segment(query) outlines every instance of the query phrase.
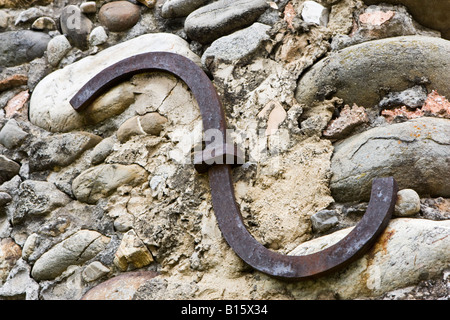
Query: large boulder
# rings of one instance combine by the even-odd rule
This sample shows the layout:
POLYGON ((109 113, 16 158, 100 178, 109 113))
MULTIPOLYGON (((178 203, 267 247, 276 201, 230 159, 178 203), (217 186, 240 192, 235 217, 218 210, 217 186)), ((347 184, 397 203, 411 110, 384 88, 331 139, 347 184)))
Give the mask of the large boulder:
POLYGON ((374 178, 379 177, 393 176, 399 184, 400 189, 415 189, 421 196, 442 197, 450 197, 450 120, 430 117, 424 117, 402 123, 374 128, 346 139, 336 144, 332 158, 331 168, 333 174, 330 185, 334 199, 339 202, 364 201, 369 200, 372 182, 374 178))
POLYGON ((192 39, 202 43, 209 43, 223 36, 248 26, 255 22, 259 17, 268 7, 267 1, 262 0, 221 0, 202 7, 189 14, 185 21, 185 29, 188 36, 192 39))
POLYGON ((435 88, 443 96, 450 96, 450 61, 448 57, 450 50, 450 41, 435 37, 413 36, 403 36, 371 41, 352 46, 331 54, 317 63, 299 79, 296 94, 298 102, 309 105, 316 100, 321 101, 334 95, 345 100, 345 104, 351 105, 355 103, 360 106, 373 107, 383 98, 387 88, 390 92, 400 92, 418 83, 425 83, 430 91, 435 88))
POLYGON ((182 55, 192 60, 201 66, 200 58, 189 50, 189 44, 177 35, 162 33, 147 34, 119 44, 104 50, 95 55, 89 56, 54 72, 45 77, 35 88, 30 100, 29 116, 32 123, 52 132, 66 132, 78 129, 90 125, 96 124, 124 111, 134 100, 133 86, 128 82, 118 85, 94 101, 90 107, 83 112, 78 112, 73 109, 69 102, 79 89, 99 72, 115 63, 132 56, 146 52, 159 51, 167 51, 182 55))

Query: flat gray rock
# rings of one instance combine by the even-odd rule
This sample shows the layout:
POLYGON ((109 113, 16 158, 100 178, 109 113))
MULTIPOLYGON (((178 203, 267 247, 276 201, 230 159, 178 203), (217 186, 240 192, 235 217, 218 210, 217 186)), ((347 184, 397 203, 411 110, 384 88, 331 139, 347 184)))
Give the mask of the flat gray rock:
POLYGON ((375 107, 386 93, 386 87, 391 92, 400 92, 426 80, 428 90, 436 90, 443 96, 450 96, 450 61, 449 57, 450 47, 450 41, 435 37, 413 36, 403 36, 371 41, 352 46, 331 54, 317 63, 299 79, 295 97, 299 103, 310 105, 315 99, 320 101, 335 96, 344 99, 345 104, 351 105, 355 103, 360 106, 369 107, 375 107))
POLYGON ((330 185, 333 197, 338 202, 369 201, 372 182, 374 178, 392 176, 396 179, 400 189, 412 189, 422 196, 450 198, 450 120, 446 119, 428 117, 424 117, 397 124, 374 128, 346 139, 336 145, 331 161, 332 177, 330 185))
POLYGON ((200 8, 191 13, 186 19, 185 24, 185 29, 187 34, 190 38, 203 44, 211 42, 223 36, 248 26, 255 22, 258 18, 268 7, 268 3, 263 0, 220 0, 200 8))
POLYGON ((271 27, 267 25, 259 23, 255 23, 249 27, 235 32, 227 36, 222 37, 213 42, 210 47, 206 50, 202 56, 202 64, 207 67, 215 60, 228 63, 243 60, 247 60, 256 54, 261 47, 264 41, 271 39, 267 33, 267 32, 271 27))

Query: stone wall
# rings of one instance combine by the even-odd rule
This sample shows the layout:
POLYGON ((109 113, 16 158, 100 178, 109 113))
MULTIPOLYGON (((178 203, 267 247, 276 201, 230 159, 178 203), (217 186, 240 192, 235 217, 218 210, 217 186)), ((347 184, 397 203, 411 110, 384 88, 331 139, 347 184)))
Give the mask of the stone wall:
POLYGON ((450 42, 444 38, 449 25, 420 25, 415 1, 394 1, 394 5, 354 0, 273 0, 198 1, 194 0, 85 1, 79 0, 32 1, 0 1, 0 261, 0 299, 55 300, 108 299, 450 299, 450 105, 449 98, 450 42), (341 270, 315 280, 284 282, 254 270, 237 256, 224 240, 213 211, 207 175, 195 172, 191 152, 202 143, 202 122, 197 101, 185 83, 176 77, 162 72, 142 73, 116 85, 79 113, 68 103, 75 93, 99 71, 125 58, 153 50, 173 52, 191 59, 210 76, 223 104, 232 138, 241 146, 246 156, 245 164, 232 170, 236 199, 247 229, 263 246, 282 254, 301 255, 324 249, 342 239, 358 222, 366 211, 372 179, 393 175, 400 187, 395 214, 375 245, 362 257, 341 270))

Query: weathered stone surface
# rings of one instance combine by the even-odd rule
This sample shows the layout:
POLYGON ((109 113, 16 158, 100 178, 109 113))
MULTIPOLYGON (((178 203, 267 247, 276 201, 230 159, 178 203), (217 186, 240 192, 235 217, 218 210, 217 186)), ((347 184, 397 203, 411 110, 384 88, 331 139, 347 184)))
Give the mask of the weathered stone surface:
POLYGON ((422 108, 422 111, 438 117, 442 117, 450 119, 450 104, 449 100, 445 97, 440 95, 437 91, 433 90, 427 97, 424 104, 422 108))
POLYGON ((421 208, 420 196, 414 190, 410 189, 403 189, 398 192, 397 197, 397 201, 395 206, 395 210, 394 214, 397 216, 411 216, 419 212, 421 208))
POLYGON ((341 111, 339 117, 331 121, 323 133, 324 137, 332 139, 340 139, 344 137, 350 133, 356 127, 360 125, 369 121, 368 116, 366 112, 364 107, 358 107, 357 105, 353 105, 351 108, 346 104, 341 111))
POLYGON ((334 199, 340 202, 369 200, 372 180, 377 177, 392 176, 396 179, 401 189, 412 188, 421 195, 430 195, 434 197, 450 197, 450 159, 448 155, 450 151, 450 120, 428 117, 424 117, 397 124, 374 128, 346 139, 336 145, 332 160, 331 168, 333 173, 330 185, 334 199))
MULTIPOLYGON (((450 242, 450 220, 442 221, 433 221, 418 219, 398 218, 391 221, 373 248, 365 255, 340 272, 326 277, 318 281, 313 280, 295 284, 295 288, 291 291, 293 296, 298 299, 317 299, 325 290, 333 293, 343 299, 353 299, 359 297, 375 297, 389 291, 417 284, 423 277, 432 278, 437 276, 447 269, 450 261, 450 253, 448 249, 450 242)), ((337 242, 349 233, 353 228, 349 228, 304 243, 289 253, 295 255, 309 254, 323 249, 337 242)))
POLYGON ((56 166, 63 167, 69 165, 79 157, 80 157, 82 153, 98 144, 102 139, 101 137, 87 132, 74 132, 72 133, 56 134, 42 139, 35 142, 30 146, 30 156, 29 165, 31 171, 40 171, 48 169, 52 169, 56 166))
POLYGON ((11 197, 8 193, 4 192, 0 192, 0 214, 1 212, 1 208, 2 210, 4 206, 10 202, 11 202, 12 198, 11 197))
POLYGON ((139 6, 133 4, 127 1, 115 1, 103 5, 99 11, 98 17, 101 23, 110 31, 115 32, 119 32, 127 30, 134 26, 140 18, 140 10, 139 6))
POLYGON ((332 210, 322 210, 311 216, 311 220, 313 229, 318 232, 324 232, 328 230, 334 226, 338 224, 339 221, 336 212, 332 210))
POLYGON ((206 0, 167 0, 164 4, 161 11, 161 16, 166 19, 173 18, 185 17, 195 10, 209 2, 206 0))
POLYGON ((31 27, 32 29, 39 30, 55 30, 56 28, 56 23, 52 18, 48 17, 40 17, 34 21, 31 27))
POLYGON ((99 164, 105 160, 106 158, 113 150, 115 139, 111 137, 104 139, 93 148, 91 155, 91 162, 94 166, 95 165, 99 164))
POLYGON ((39 284, 30 276, 31 270, 30 266, 23 260, 20 258, 10 272, 4 284, 0 288, 0 299, 4 298, 5 300, 12 299, 39 300, 39 284))
POLYGON ((86 14, 95 13, 97 12, 97 6, 95 1, 88 1, 81 4, 80 3, 80 8, 83 13, 88 13, 86 14))
POLYGON ((95 124, 121 112, 134 101, 133 88, 128 82, 118 86, 96 100, 85 112, 77 113, 68 102, 78 90, 95 75, 107 67, 123 59, 140 53, 156 51, 165 51, 177 53, 185 56, 194 61, 201 67, 200 58, 191 52, 186 41, 173 34, 158 33, 144 35, 103 50, 96 55, 87 57, 52 73, 43 79, 36 87, 31 97, 30 104, 30 122, 52 132, 65 132, 81 128, 88 124, 95 124))
POLYGON ((63 8, 60 16, 60 20, 61 30, 74 45, 75 46, 81 49, 87 49, 88 45, 88 37, 93 27, 91 20, 84 15, 81 11, 79 7, 74 5, 69 5, 63 8))
POLYGON ((381 4, 376 6, 370 6, 364 9, 364 11, 355 16, 354 25, 350 34, 339 34, 333 37, 331 45, 333 50, 338 50, 349 46, 368 41, 392 37, 415 35, 427 36, 441 38, 441 32, 426 28, 415 21, 405 7, 386 4, 381 4))
POLYGON ((317 63, 299 79, 295 97, 301 103, 309 105, 315 100, 323 100, 333 95, 343 99, 345 103, 351 105, 355 103, 360 106, 372 107, 378 104, 380 100, 379 91, 383 88, 390 88, 390 92, 399 92, 408 88, 414 83, 423 79, 428 79, 427 89, 435 89, 445 96, 450 96, 450 89, 448 85, 450 78, 448 54, 450 47, 450 41, 433 37, 411 36, 404 36, 371 41, 349 47, 331 54, 317 63))
POLYGON ((3 155, 0 155, 0 185, 9 180, 19 173, 20 167, 20 165, 14 161, 9 159, 3 155))
POLYGON ((167 118, 163 117, 159 113, 153 112, 155 113, 150 113, 143 116, 137 116, 129 119, 123 123, 120 127, 117 132, 117 137, 119 141, 123 143, 130 139, 132 136, 150 134, 158 136, 162 130, 164 125, 167 121, 167 118))
POLYGON ((0 10, 0 30, 2 31, 6 28, 8 27, 8 22, 10 18, 10 15, 6 12, 2 10, 0 10))
POLYGON ((130 267, 134 269, 141 268, 150 264, 154 260, 150 252, 145 245, 139 238, 134 230, 131 230, 124 234, 120 245, 115 255, 114 263, 120 270, 125 271, 130 267))
MULTIPOLYGON (((425 96, 424 103, 422 103, 422 107, 412 110, 408 107, 404 105, 397 107, 393 109, 388 109, 382 110, 381 115, 385 117, 388 122, 392 122, 398 119, 401 121, 409 119, 414 119, 420 117, 426 116, 430 116, 450 119, 450 103, 445 97, 440 95, 433 89, 432 92, 425 96)), ((391 101, 395 103, 396 99, 392 101, 393 100, 388 99, 387 101, 390 102, 391 101)), ((424 98, 420 98, 419 102, 424 98)))
POLYGON ((189 14, 185 22, 185 29, 188 36, 192 39, 202 43, 209 43, 223 36, 231 33, 239 29, 250 25, 257 20, 260 15, 268 8, 267 2, 262 0, 221 0, 202 7, 189 14))
POLYGON ((95 203, 100 199, 108 196, 120 186, 127 184, 134 186, 141 184, 147 179, 147 172, 141 167, 137 165, 104 164, 89 169, 81 173, 73 182, 72 186, 74 194, 79 201, 89 203, 95 203))
POLYGON ((156 2, 156 0, 136 0, 143 4, 149 8, 153 8, 155 6, 156 2))
POLYGON ((13 222, 17 223, 23 218, 28 215, 34 216, 45 215, 60 207, 67 205, 72 200, 66 194, 56 188, 54 184, 44 181, 37 181, 27 180, 20 184, 19 191, 19 200, 17 203, 16 209, 14 213, 13 222))
POLYGON ((53 279, 61 274, 68 266, 81 264, 95 256, 105 248, 110 239, 95 231, 87 230, 81 230, 59 243, 41 256, 34 265, 31 273, 34 279, 38 280, 46 280, 53 279))
POLYGON ((16 74, 11 76, 10 76, 0 80, 0 92, 16 87, 27 84, 28 77, 25 75, 20 74, 16 74))
POLYGON ((9 273, 13 267, 15 263, 19 260, 22 254, 22 251, 19 245, 16 244, 13 239, 7 238, 0 240, 0 287, 5 281, 9 273))
POLYGON ((223 63, 239 62, 244 63, 253 57, 263 45, 266 40, 267 42, 270 38, 267 32, 270 28, 270 26, 259 23, 254 23, 249 27, 235 32, 227 36, 222 37, 214 41, 202 55, 202 64, 210 69, 212 62, 223 63))
POLYGON ((105 30, 102 26, 97 26, 99 27, 94 28, 90 34, 89 37, 89 43, 94 46, 99 45, 100 45, 106 42, 108 38, 108 36, 105 30))
POLYGON ((100 284, 88 291, 82 298, 82 300, 132 300, 134 295, 141 285, 145 283, 146 281, 158 276, 158 273, 151 271, 137 271, 135 272, 130 272, 124 273, 100 284))
POLYGON ((7 148, 10 149, 16 148, 20 146, 28 135, 28 134, 20 128, 16 120, 12 119, 6 123, 0 131, 0 143, 7 148))
POLYGON ((20 114, 25 115, 26 111, 24 107, 28 101, 30 95, 28 90, 24 90, 19 93, 9 100, 5 107, 4 108, 6 118, 10 118, 16 114, 20 114))
POLYGON ((367 4, 371 4, 388 3, 397 5, 398 4, 405 5, 416 20, 420 23, 429 28, 441 31, 443 37, 450 40, 450 27, 447 14, 450 9, 450 5, 448 1, 434 0, 429 0, 425 2, 420 0, 363 0, 367 4))
MULTIPOLYGON (((0 0, 0 8, 25 8, 29 6, 30 2, 28 1, 8 0, 0 0)), ((54 0, 36 0, 38 1, 33 1, 33 4, 38 5, 45 5, 49 4, 54 0)))
POLYGON ((102 263, 98 261, 95 261, 86 266, 82 273, 83 280, 87 282, 91 282, 96 280, 109 273, 110 269, 102 264, 102 263))
POLYGON ((69 51, 72 47, 67 39, 64 35, 60 35, 51 39, 47 47, 47 58, 49 62, 52 66, 57 66, 60 61, 69 51))
POLYGON ((381 108, 385 108, 397 106, 407 106, 413 108, 421 107, 425 102, 427 98, 427 90, 422 86, 415 86, 400 92, 391 92, 385 97, 380 101, 379 106, 381 108))
POLYGON ((2 45, 0 48, 0 67, 8 67, 17 65, 31 61, 36 58, 42 57, 47 47, 47 45, 51 38, 45 33, 26 30, 19 30, 17 31, 9 31, 0 33, 0 42, 2 45))
POLYGON ((144 115, 139 118, 139 122, 141 127, 142 127, 143 131, 149 134, 157 136, 160 134, 168 120, 166 117, 162 116, 158 113, 157 112, 153 112, 144 115))

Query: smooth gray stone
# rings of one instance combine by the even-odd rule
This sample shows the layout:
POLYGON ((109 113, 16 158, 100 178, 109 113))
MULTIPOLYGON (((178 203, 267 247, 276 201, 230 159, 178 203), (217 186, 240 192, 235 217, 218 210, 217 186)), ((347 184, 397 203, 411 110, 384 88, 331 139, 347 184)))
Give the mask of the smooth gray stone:
POLYGON ((402 123, 374 128, 346 139, 336 145, 331 161, 332 178, 330 184, 332 195, 336 202, 369 201, 372 182, 374 178, 393 176, 396 180, 400 189, 414 189, 421 197, 450 197, 450 119, 423 117, 402 123))
POLYGON ((161 15, 162 17, 167 19, 172 18, 176 18, 185 17, 195 10, 202 6, 206 4, 210 0, 167 0, 164 4, 162 8, 161 15))
POLYGON ((36 58, 42 57, 47 48, 47 45, 51 38, 47 33, 25 30, 20 30, 18 31, 11 31, 0 33, 0 67, 9 67, 29 62, 36 58))
POLYGON ((268 3, 264 0, 220 0, 200 8, 189 14, 185 21, 185 29, 187 34, 190 38, 203 44, 211 42, 225 35, 227 35, 239 29, 247 27, 257 20, 262 13, 268 8, 268 3))
POLYGON ((450 49, 450 41, 435 37, 413 36, 403 36, 371 41, 352 46, 333 53, 318 62, 299 78, 296 93, 296 98, 299 103, 309 105, 316 100, 322 101, 333 96, 336 96, 343 99, 345 104, 351 105, 355 103, 360 106, 373 107, 377 105, 386 93, 386 87, 391 92, 400 92, 417 84, 425 83, 428 91, 437 90, 440 95, 450 97, 450 61, 449 57, 450 49))

